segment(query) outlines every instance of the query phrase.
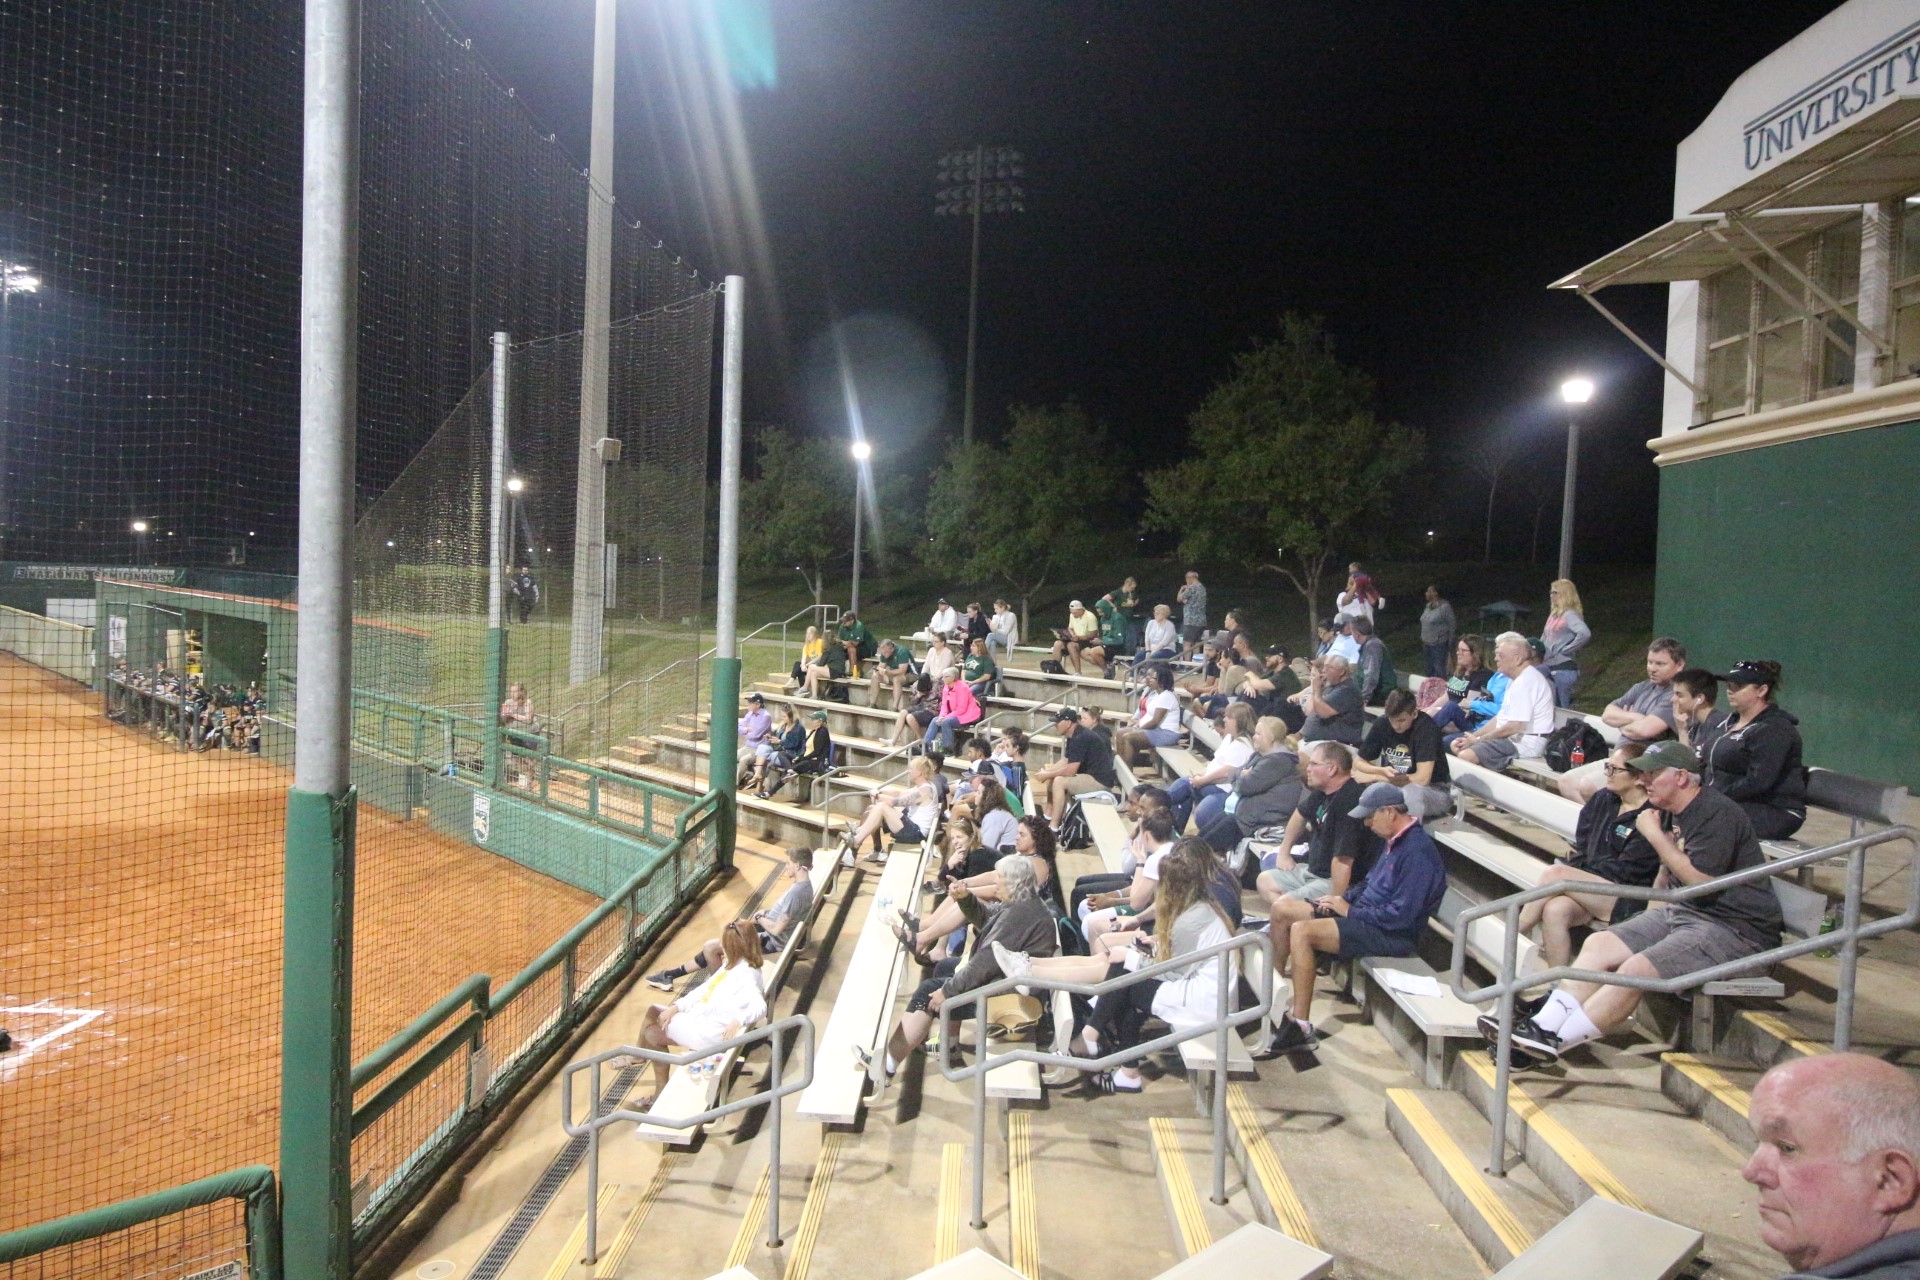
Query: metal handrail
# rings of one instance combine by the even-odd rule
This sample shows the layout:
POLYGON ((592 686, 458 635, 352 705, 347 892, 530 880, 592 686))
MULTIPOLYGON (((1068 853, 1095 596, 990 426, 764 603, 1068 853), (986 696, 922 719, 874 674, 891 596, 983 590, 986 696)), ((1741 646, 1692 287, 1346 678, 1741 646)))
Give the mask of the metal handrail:
POLYGON ((1092 1059, 1028 1048, 1010 1049, 988 1058, 986 999, 1021 987, 1034 994, 1041 990, 1099 997, 1123 990, 1177 968, 1186 968, 1232 951, 1266 949, 1270 943, 1264 934, 1242 933, 1222 942, 1105 981, 1090 984, 1034 977, 1003 978, 943 1003, 940 1013, 939 1067, 943 1076, 954 1082, 973 1080, 973 1228, 985 1227, 984 1196, 987 1073, 1013 1062, 1031 1062, 1041 1067, 1064 1067, 1076 1070, 1107 1070, 1139 1060, 1189 1040, 1214 1034, 1215 1084, 1212 1100, 1213 1142, 1213 1203, 1227 1204, 1225 1167, 1227 1146, 1226 1078, 1231 1030, 1266 1019, 1273 1000, 1273 966, 1259 965, 1255 1004, 1237 1012, 1229 1012, 1237 977, 1234 964, 1218 965, 1216 1013, 1209 1021, 1183 1032, 1173 1031, 1129 1049, 1117 1050, 1092 1059), (956 1068, 951 1057, 955 1037, 954 1014, 961 1008, 976 1004, 974 1063, 956 1068))
POLYGON ((1568 882, 1540 886, 1463 910, 1455 921, 1449 984, 1456 998, 1473 1005, 1497 999, 1496 1081, 1489 1172, 1505 1175, 1512 1039, 1516 997, 1521 992, 1567 980, 1667 994, 1689 991, 1719 979, 1750 973, 1817 950, 1838 947, 1841 965, 1835 1005, 1834 1049, 1843 1053, 1850 1048, 1860 941, 1920 925, 1920 831, 1901 824, 1673 890, 1582 880, 1577 886, 1579 893, 1649 902, 1683 903, 1717 894, 1731 886, 1765 880, 1843 856, 1849 860, 1841 920, 1837 928, 1675 978, 1644 977, 1558 965, 1522 977, 1517 974, 1520 909, 1527 903, 1570 891, 1568 882), (1897 839, 1910 841, 1907 907, 1897 915, 1865 924, 1859 919, 1865 892, 1865 850, 1897 839), (1473 920, 1502 914, 1505 926, 1499 975, 1490 986, 1469 988, 1465 971, 1468 938, 1473 920))
POLYGON ((562 1126, 570 1137, 586 1136, 589 1142, 586 1211, 586 1265, 597 1264, 597 1209, 599 1198, 599 1155, 601 1130, 612 1124, 627 1121, 678 1130, 689 1129, 755 1106, 769 1104, 769 1179, 767 1247, 780 1248, 782 1098, 810 1087, 814 1073, 814 1025, 806 1015, 793 1014, 704 1049, 675 1053, 624 1044, 570 1064, 562 1070, 562 1126), (688 1116, 666 1117, 621 1108, 602 1113, 599 1109, 604 1096, 600 1067, 612 1058, 623 1057, 677 1067, 732 1053, 764 1040, 772 1045, 771 1067, 766 1086, 752 1094, 688 1116), (583 1124, 573 1122, 573 1076, 583 1070, 590 1072, 591 1113, 583 1124), (798 1079, 786 1080, 784 1034, 791 1030, 799 1031, 804 1065, 798 1079))

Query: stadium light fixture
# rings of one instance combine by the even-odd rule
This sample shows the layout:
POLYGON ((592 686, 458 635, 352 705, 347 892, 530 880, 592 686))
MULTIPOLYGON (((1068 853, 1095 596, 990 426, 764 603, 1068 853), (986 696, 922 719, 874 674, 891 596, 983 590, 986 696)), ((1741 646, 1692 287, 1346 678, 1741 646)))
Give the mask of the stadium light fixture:
POLYGON ((1558 568, 1558 577, 1563 580, 1570 577, 1573 543, 1579 426, 1576 409, 1590 401, 1595 389, 1593 382, 1585 377, 1573 377, 1562 382, 1560 389, 1561 400, 1567 406, 1568 420, 1567 448, 1563 482, 1563 500, 1558 568))
POLYGON ((144 534, 148 532, 150 528, 149 522, 142 520, 134 520, 131 525, 132 532, 139 534, 144 534))
POLYGON ((525 488, 525 481, 521 478, 517 476, 509 478, 506 482, 506 487, 508 492, 512 494, 517 495, 523 492, 525 488))
POLYGON ((939 216, 968 216, 971 220, 972 241, 968 317, 968 337, 963 404, 962 443, 971 445, 973 438, 981 225, 984 213, 1024 213, 1025 190, 1019 181, 1025 176, 1024 158, 1019 151, 1008 147, 977 145, 971 148, 947 153, 939 158, 935 213, 939 216))
POLYGON ((38 292, 42 286, 42 279, 32 268, 20 263, 6 261, 0 263, 0 292, 9 297, 15 294, 29 294, 38 292))
POLYGON ((130 528, 136 538, 136 561, 143 564, 148 562, 148 535, 151 528, 150 522, 145 519, 135 519, 130 523, 130 528))
POLYGON ((872 446, 867 441, 857 441, 851 447, 851 454, 856 461, 863 462, 870 460, 872 456, 872 446))
POLYGON ((867 466, 873 455, 871 443, 862 439, 854 441, 849 448, 855 463, 853 560, 849 610, 857 614, 859 610, 859 594, 862 551, 863 517, 863 488, 867 466))

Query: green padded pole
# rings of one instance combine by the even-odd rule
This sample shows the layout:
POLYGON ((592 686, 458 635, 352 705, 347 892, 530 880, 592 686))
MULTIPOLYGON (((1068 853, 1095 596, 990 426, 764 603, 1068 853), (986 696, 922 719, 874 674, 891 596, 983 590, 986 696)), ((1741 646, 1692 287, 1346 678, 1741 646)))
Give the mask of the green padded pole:
POLYGON ((738 739, 732 727, 738 717, 742 662, 738 657, 715 658, 713 665, 711 713, 709 724, 710 756, 709 788, 723 791, 718 829, 718 865, 723 868, 731 867, 737 830, 738 778, 738 739))
POLYGON ((489 727, 485 736, 485 771, 488 785, 495 788, 500 787, 503 761, 500 709, 506 698, 506 658, 508 641, 504 625, 488 627, 484 663, 484 679, 490 703, 485 712, 485 720, 489 727))

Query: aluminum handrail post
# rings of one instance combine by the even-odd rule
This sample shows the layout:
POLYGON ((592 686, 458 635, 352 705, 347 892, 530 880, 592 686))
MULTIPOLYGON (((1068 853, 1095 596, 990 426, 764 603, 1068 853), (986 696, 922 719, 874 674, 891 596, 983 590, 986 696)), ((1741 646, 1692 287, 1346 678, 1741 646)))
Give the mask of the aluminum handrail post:
MULTIPOLYGON (((973 1182, 973 1212, 971 1224, 975 1230, 985 1229, 984 1198, 987 1088, 986 1083, 986 1032, 987 1020, 984 999, 975 1002, 976 1043, 973 1110, 974 1145, 972 1174, 973 1182)), ((943 1017, 943 1046, 950 1042, 946 1027, 954 1025, 943 1017)))
POLYGON ((586 1264, 593 1265, 598 1261, 597 1236, 597 1209, 599 1197, 599 1140, 602 1127, 600 1123, 601 1083, 600 1061, 596 1058, 590 1068, 591 1088, 587 1196, 586 1223, 586 1264))
POLYGON ((772 1093, 769 1103, 769 1133, 770 1155, 768 1227, 766 1242, 768 1249, 778 1249, 781 1244, 780 1229, 782 1091, 784 1068, 784 1047, 782 1035, 776 1030, 770 1035, 771 1057, 769 1083, 772 1093))
POLYGON ((1841 926, 1843 937, 1840 950, 1840 979, 1836 998, 1835 1051, 1844 1053, 1850 1051, 1855 1000, 1859 951, 1859 925, 1864 888, 1866 850, 1863 846, 1854 848, 1849 855, 1847 867, 1847 882, 1841 926))
POLYGON ((1234 965, 1228 962, 1229 953, 1222 953, 1217 959, 1217 998, 1216 1015, 1218 1026, 1216 1038, 1214 1088, 1212 1101, 1213 1119, 1213 1204, 1224 1205, 1228 1203, 1226 1191, 1226 1132, 1227 1112, 1226 1103, 1230 1025, 1228 1019, 1229 977, 1234 965))
MULTIPOLYGON (((1515 999, 1514 983, 1517 969, 1518 919, 1521 905, 1514 903, 1507 907, 1501 961, 1499 1007, 1500 1029, 1497 1046, 1496 1077, 1493 1103, 1491 1148, 1488 1172, 1498 1177, 1506 1176, 1506 1140, 1509 1116, 1512 1042, 1514 1029, 1515 999)), ((1457 940, 1465 937, 1465 928, 1456 934, 1457 940)))

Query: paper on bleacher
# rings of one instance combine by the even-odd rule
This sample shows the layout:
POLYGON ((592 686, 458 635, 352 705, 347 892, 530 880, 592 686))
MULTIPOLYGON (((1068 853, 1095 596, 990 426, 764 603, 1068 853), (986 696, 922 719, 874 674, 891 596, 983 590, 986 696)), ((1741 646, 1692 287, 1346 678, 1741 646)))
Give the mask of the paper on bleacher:
POLYGON ((1383 967, 1373 971, 1373 978, 1389 988, 1410 995, 1425 997, 1439 997, 1445 994, 1445 988, 1435 976, 1408 973, 1383 967))

